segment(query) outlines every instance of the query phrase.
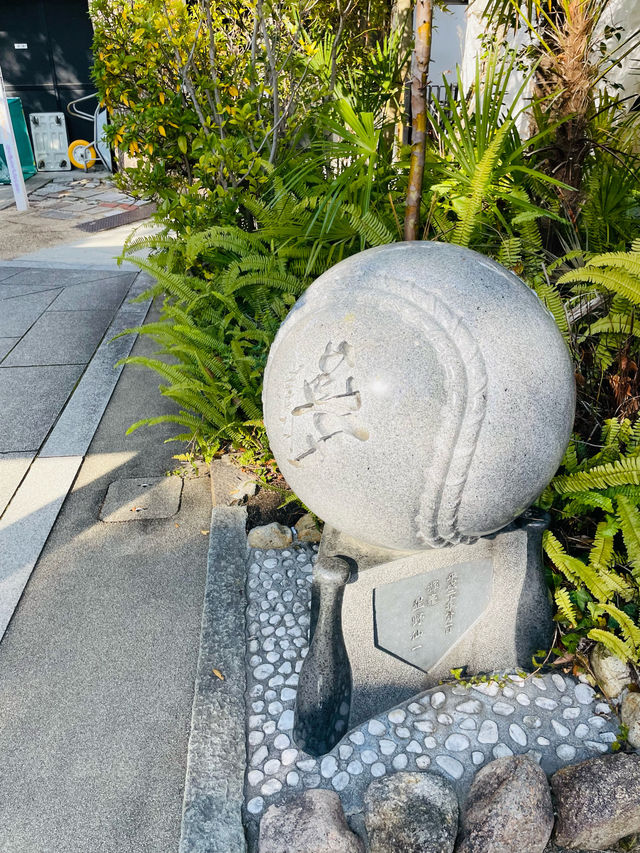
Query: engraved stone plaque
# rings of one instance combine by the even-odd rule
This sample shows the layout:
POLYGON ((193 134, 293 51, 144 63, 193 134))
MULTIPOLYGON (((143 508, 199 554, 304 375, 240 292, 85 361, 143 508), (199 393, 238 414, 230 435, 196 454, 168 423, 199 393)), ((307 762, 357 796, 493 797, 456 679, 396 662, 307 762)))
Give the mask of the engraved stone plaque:
POLYGON ((374 588, 374 625, 376 646, 418 668, 428 672, 474 624, 487 608, 492 591, 493 565, 490 558, 444 567, 374 588))

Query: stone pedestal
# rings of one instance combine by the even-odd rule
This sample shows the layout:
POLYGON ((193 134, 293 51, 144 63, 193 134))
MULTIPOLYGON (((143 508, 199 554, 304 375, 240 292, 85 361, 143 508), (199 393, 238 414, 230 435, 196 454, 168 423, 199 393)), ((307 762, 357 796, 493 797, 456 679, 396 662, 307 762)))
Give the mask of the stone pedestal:
MULTIPOLYGON (((463 667, 467 676, 498 670, 531 669, 531 658, 540 649, 548 649, 554 632, 541 558, 541 538, 548 520, 529 512, 499 533, 467 545, 421 552, 401 553, 372 548, 327 527, 320 546, 319 565, 327 557, 342 556, 353 569, 344 589, 341 624, 343 637, 351 669, 352 686, 349 728, 451 677, 451 670, 463 667)), ((313 595, 321 594, 319 583, 313 595)))

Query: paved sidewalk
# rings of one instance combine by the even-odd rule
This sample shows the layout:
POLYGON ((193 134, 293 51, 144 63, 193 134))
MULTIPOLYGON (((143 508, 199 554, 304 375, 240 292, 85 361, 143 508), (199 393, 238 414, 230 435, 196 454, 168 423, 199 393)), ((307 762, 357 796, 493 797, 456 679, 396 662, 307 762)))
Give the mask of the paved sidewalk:
MULTIPOLYGON (((0 452, 0 636, 0 779, 0 853, 175 853, 179 842, 182 800, 203 598, 211 504, 208 477, 177 480, 164 476, 179 465, 171 457, 180 447, 162 441, 175 431, 170 427, 143 429, 125 437, 127 427, 142 416, 173 410, 171 402, 158 395, 156 378, 140 367, 114 371, 114 363, 134 342, 130 335, 110 343, 113 332, 142 321, 148 305, 128 303, 128 296, 146 287, 140 274, 120 271, 106 256, 108 249, 93 237, 84 247, 85 269, 77 267, 74 247, 61 248, 53 261, 44 253, 0 265, 0 452), (162 518, 144 517, 133 510, 129 520, 110 524, 99 518, 110 484, 133 478, 168 483, 179 499, 162 518)), ((134 345, 135 353, 152 353, 154 343, 142 337, 134 345)))

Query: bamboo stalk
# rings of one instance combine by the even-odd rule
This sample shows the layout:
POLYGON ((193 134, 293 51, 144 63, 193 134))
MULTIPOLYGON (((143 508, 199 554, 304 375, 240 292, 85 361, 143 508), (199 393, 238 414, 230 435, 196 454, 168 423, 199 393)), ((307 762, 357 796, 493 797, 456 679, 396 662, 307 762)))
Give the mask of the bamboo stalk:
POLYGON ((404 225, 404 238, 408 241, 417 240, 420 224, 420 213, 425 157, 427 119, 426 90, 431 52, 432 38, 433 0, 416 0, 414 49, 412 58, 411 77, 412 142, 404 225))

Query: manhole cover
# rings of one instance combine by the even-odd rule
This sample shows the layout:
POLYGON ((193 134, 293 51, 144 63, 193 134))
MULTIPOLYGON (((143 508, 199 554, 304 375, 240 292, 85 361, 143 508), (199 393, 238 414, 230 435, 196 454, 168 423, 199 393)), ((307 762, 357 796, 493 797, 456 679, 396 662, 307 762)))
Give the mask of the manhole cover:
POLYGON ((110 484, 99 517, 104 522, 121 522, 168 518, 176 514, 179 510, 182 487, 182 478, 174 476, 163 477, 124 479, 115 481, 110 484))

